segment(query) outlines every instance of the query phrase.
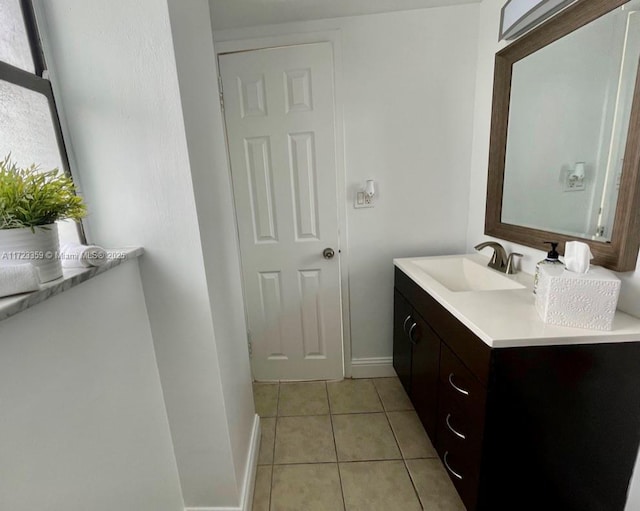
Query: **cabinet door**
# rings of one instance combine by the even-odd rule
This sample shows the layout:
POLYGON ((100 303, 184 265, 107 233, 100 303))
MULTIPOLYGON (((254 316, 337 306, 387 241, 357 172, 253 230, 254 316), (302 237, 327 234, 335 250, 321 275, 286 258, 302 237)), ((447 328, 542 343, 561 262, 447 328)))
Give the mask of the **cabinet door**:
POLYGON ((411 380, 412 393, 411 398, 417 413, 421 420, 429 437, 435 445, 436 439, 438 397, 437 392, 439 370, 440 348, 440 339, 427 324, 421 316, 414 312, 413 316, 414 322, 408 333, 413 346, 411 380))
POLYGON ((395 290, 394 297, 394 322, 393 345, 393 365, 398 377, 405 389, 408 395, 411 395, 412 346, 408 337, 408 330, 413 323, 412 313, 412 309, 408 303, 400 293, 395 290))

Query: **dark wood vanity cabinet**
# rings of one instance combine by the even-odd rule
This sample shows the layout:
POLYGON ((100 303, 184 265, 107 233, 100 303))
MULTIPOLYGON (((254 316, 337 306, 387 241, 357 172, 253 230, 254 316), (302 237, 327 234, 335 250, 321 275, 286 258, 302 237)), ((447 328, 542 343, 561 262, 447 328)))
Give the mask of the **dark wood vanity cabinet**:
POLYGON ((395 371, 407 394, 411 394, 411 374, 413 343, 409 340, 407 328, 413 314, 413 310, 404 297, 396 290, 394 293, 394 324, 393 363, 395 371))
POLYGON ((394 317, 394 367, 468 511, 553 511, 624 511, 628 487, 640 442, 640 342, 525 347, 493 349, 477 337, 409 277, 396 267, 394 317))
POLYGON ((430 436, 435 434, 437 419, 437 385, 439 366, 440 340, 416 310, 396 290, 394 309, 394 367, 399 378, 408 394, 413 396, 412 400, 415 408, 427 432, 430 436), (411 392, 411 388, 427 390, 424 392, 411 392))

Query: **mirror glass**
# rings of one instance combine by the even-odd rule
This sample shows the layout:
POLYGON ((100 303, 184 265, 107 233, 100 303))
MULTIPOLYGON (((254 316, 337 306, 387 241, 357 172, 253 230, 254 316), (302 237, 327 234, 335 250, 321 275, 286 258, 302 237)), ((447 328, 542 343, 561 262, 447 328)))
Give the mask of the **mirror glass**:
POLYGON ((640 51, 640 0, 633 0, 514 63, 512 71, 501 218, 502 223, 539 229, 608 243, 611 239, 640 51))

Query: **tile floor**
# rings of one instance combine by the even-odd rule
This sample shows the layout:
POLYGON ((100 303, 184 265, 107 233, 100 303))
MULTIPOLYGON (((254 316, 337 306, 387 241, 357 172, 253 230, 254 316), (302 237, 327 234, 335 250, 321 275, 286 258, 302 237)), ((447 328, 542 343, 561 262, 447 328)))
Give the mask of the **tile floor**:
POLYGON ((382 378, 321 382, 268 384, 254 383, 256 410, 261 417, 262 435, 253 505, 253 511, 452 511, 465 510, 398 379, 394 378, 382 378))

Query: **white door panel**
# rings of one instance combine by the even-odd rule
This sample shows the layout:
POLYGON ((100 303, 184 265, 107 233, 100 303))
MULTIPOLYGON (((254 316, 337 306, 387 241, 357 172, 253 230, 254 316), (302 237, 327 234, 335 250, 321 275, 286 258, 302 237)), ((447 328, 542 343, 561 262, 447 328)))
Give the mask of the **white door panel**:
POLYGON ((223 85, 225 114, 241 250, 246 305, 252 344, 252 366, 255 378, 261 380, 292 379, 330 379, 343 377, 343 359, 338 231, 332 49, 329 42, 220 55, 219 59, 223 85), (328 247, 334 248, 336 256, 328 261, 321 253, 328 247))

